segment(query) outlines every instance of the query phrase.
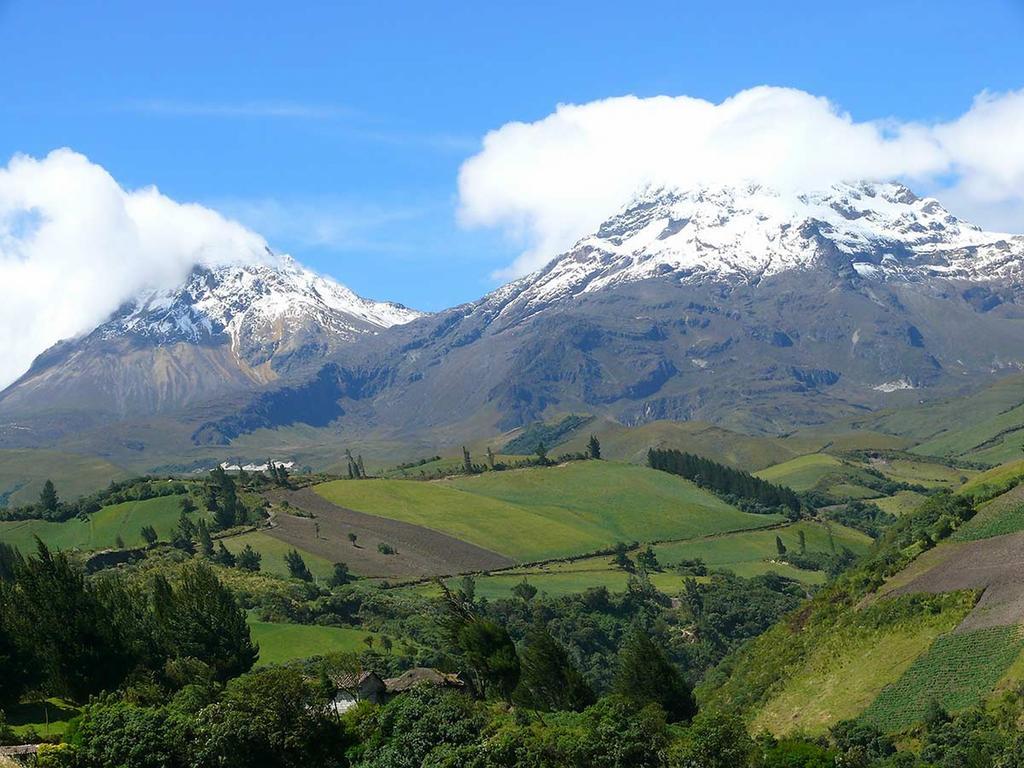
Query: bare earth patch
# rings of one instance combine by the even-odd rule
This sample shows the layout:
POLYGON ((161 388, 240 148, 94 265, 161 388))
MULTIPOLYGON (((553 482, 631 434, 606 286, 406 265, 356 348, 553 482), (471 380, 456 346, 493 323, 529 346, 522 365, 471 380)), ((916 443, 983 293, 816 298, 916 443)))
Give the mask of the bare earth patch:
POLYGON ((1024 532, 950 545, 947 553, 938 552, 942 547, 924 554, 919 560, 927 558, 932 566, 926 570, 915 569, 915 575, 887 592, 888 595, 922 593, 943 593, 966 589, 984 590, 977 605, 955 630, 959 633, 990 627, 1014 625, 1024 623, 1024 532))
POLYGON ((361 576, 408 579, 450 575, 508 568, 516 564, 511 559, 486 549, 424 527, 371 515, 332 504, 307 487, 296 491, 274 491, 267 496, 276 503, 286 499, 290 505, 314 517, 304 517, 277 512, 274 527, 266 531, 269 535, 332 561, 344 561, 353 572, 361 576), (378 544, 385 544, 396 550, 396 554, 383 554, 378 549, 378 544), (350 532, 358 536, 355 547, 348 539, 350 532))

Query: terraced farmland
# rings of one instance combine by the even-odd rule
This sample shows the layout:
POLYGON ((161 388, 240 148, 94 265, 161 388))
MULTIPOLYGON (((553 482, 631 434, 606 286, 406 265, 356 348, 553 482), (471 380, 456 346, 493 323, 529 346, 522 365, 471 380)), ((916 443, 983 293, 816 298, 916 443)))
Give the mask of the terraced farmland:
POLYGON ((864 721, 888 732, 897 731, 921 721, 930 702, 936 700, 948 711, 958 711, 977 703, 989 694, 1021 651, 1023 638, 1019 626, 989 627, 966 633, 951 633, 939 637, 925 653, 918 657, 895 683, 885 688, 861 716, 864 721))

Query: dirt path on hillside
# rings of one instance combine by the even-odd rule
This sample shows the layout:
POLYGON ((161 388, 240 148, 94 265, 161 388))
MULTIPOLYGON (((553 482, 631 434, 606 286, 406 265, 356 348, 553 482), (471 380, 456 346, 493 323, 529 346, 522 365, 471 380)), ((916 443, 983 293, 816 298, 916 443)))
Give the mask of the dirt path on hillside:
POLYGON ((308 488, 294 491, 272 491, 266 495, 276 503, 286 499, 291 506, 314 516, 308 517, 286 514, 278 507, 274 519, 275 525, 266 531, 269 535, 332 561, 346 562, 352 571, 360 576, 409 579, 451 575, 509 568, 515 565, 514 561, 502 555, 428 528, 364 513, 335 505, 308 488), (380 542, 397 549, 397 554, 386 555, 377 551, 380 542), (348 539, 348 533, 357 534, 356 547, 348 539))
POLYGON ((990 627, 1024 624, 1024 532, 975 541, 952 544, 945 554, 937 547, 921 557, 932 565, 895 588, 885 592, 885 596, 921 593, 942 593, 965 589, 979 589, 984 590, 977 605, 954 631, 961 632, 990 627))

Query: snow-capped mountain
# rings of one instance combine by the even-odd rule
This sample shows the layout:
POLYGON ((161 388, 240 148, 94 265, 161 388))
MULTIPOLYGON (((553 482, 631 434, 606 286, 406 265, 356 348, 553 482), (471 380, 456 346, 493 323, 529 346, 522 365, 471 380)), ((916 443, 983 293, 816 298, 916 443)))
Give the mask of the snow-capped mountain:
POLYGON ((304 268, 290 256, 281 256, 268 263, 214 267, 196 266, 183 285, 171 290, 153 290, 145 292, 120 310, 96 331, 104 338, 132 335, 163 344, 182 341, 196 343, 225 333, 234 346, 272 340, 312 322, 342 340, 351 340, 363 334, 409 322, 423 314, 399 304, 367 300, 358 296, 345 286, 304 268))
POLYGON ((339 283, 308 270, 289 257, 270 257, 262 263, 194 267, 183 284, 170 290, 148 290, 120 308, 113 316, 86 336, 62 342, 40 355, 26 374, 0 395, 0 411, 15 409, 41 410, 86 405, 98 413, 133 414, 176 410, 224 394, 244 393, 276 382, 314 374, 330 356, 388 328, 420 318, 423 314, 398 304, 363 299, 339 283))
POLYGON ((936 277, 974 281, 1024 280, 1024 236, 987 232, 954 216, 933 198, 920 198, 903 185, 892 183, 838 184, 822 193, 785 193, 754 184, 685 190, 654 188, 644 190, 592 234, 579 240, 572 249, 537 272, 498 290, 494 296, 503 303, 515 295, 515 303, 505 311, 521 311, 618 284, 666 276, 688 285, 715 279, 730 284, 754 284, 767 277, 789 271, 813 269, 827 264, 873 280, 923 280, 936 277))
MULTIPOLYGON (((428 444, 439 432, 461 441, 569 411, 601 414, 631 424, 657 419, 703 419, 746 430, 779 431, 861 415, 875 408, 959 392, 1024 367, 1024 237, 983 231, 898 184, 860 183, 797 194, 748 185, 693 189, 647 189, 542 269, 465 305, 424 317, 397 305, 367 301, 288 260, 253 266, 195 270, 178 290, 143 294, 83 339, 62 343, 38 358, 29 373, 0 395, 0 445, 5 421, 12 444, 27 444, 38 431, 30 416, 60 412, 45 424, 64 433, 69 410, 101 422, 93 439, 106 446, 107 419, 135 434, 150 415, 173 416, 183 445, 225 444, 257 430, 268 441, 274 428, 293 424, 401 439, 416 435, 428 444)), ((150 439, 161 445, 170 438, 151 430, 150 439)))

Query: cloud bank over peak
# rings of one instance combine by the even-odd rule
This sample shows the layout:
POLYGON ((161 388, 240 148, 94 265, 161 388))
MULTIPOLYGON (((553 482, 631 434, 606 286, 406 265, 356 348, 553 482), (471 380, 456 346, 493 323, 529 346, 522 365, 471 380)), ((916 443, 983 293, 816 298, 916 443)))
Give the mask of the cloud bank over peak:
POLYGON ((24 372, 37 354, 57 341, 91 330, 124 302, 146 287, 171 287, 181 282, 194 265, 260 261, 266 255, 263 238, 204 206, 174 202, 152 187, 131 191, 123 189, 106 170, 71 150, 59 149, 40 160, 19 154, 0 170, 0 351, 0 388, 24 372))
POLYGON ((954 211, 990 228, 1024 231, 1024 90, 1002 94, 981 94, 967 112, 953 121, 926 124, 894 120, 857 122, 829 100, 795 89, 762 86, 740 92, 718 104, 688 96, 616 97, 579 105, 559 105, 551 115, 532 123, 511 122, 487 134, 481 151, 462 164, 459 177, 460 222, 467 227, 500 227, 527 247, 517 260, 496 276, 506 278, 523 275, 542 265, 591 230, 645 185, 688 187, 752 181, 785 190, 819 190, 841 181, 898 179, 942 198, 954 211))

